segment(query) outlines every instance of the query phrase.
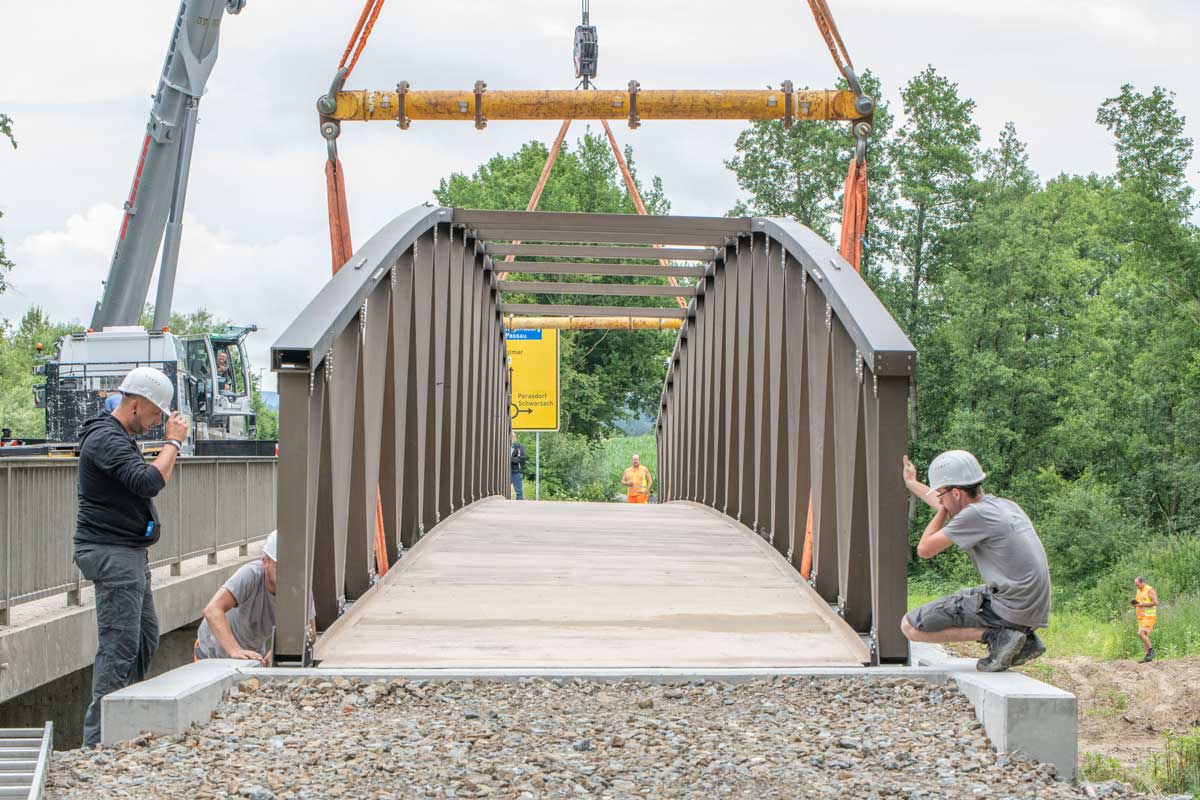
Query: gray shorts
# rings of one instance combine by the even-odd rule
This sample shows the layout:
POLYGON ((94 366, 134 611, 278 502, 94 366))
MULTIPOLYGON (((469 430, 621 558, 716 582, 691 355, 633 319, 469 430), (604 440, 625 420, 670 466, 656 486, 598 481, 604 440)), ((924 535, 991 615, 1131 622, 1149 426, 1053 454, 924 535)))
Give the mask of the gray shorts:
POLYGON ((911 625, 919 631, 930 633, 952 628, 1025 628, 1010 623, 1003 619, 993 610, 986 586, 978 586, 963 589, 955 593, 932 601, 909 612, 906 617, 911 625))

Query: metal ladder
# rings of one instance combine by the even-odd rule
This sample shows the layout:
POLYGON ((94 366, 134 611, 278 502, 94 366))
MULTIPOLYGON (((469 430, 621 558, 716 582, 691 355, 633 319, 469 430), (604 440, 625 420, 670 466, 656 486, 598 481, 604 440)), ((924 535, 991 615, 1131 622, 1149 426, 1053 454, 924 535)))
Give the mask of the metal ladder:
POLYGON ((39 800, 43 795, 53 742, 53 722, 47 722, 44 729, 32 728, 0 729, 0 798, 16 797, 39 800))

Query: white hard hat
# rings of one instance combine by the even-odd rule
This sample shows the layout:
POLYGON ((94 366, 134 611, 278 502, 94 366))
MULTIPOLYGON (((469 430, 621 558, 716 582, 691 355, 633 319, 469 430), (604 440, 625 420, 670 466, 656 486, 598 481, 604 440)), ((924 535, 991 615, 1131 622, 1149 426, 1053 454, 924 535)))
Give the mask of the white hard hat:
POLYGON ((266 539, 263 548, 263 554, 270 558, 273 561, 277 561, 277 531, 272 531, 266 539))
POLYGON ((119 388, 122 394, 139 396, 150 400, 165 413, 169 413, 174 389, 170 379, 160 370, 149 367, 137 367, 127 374, 119 388))
POLYGON ((987 477, 974 455, 964 450, 950 450, 940 454, 931 463, 929 469, 929 484, 931 492, 947 487, 968 487, 982 482, 987 477))

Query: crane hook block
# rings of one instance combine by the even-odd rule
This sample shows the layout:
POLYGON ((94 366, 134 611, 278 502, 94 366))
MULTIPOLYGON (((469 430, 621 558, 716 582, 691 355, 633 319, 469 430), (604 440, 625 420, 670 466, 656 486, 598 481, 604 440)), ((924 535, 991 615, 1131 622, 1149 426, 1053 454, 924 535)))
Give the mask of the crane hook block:
POLYGON ((574 61, 576 78, 587 80, 593 79, 597 76, 598 56, 598 38, 596 26, 590 25, 580 25, 575 28, 574 47, 574 61))

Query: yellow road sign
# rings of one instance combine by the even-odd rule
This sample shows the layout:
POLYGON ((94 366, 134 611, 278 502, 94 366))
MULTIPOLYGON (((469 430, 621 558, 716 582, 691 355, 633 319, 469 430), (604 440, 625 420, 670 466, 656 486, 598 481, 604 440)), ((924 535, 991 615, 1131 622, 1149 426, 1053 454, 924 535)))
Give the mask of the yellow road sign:
POLYGON ((513 431, 557 431, 560 425, 559 404, 559 364, 558 329, 516 329, 506 331, 507 352, 510 359, 512 394, 510 401, 510 412, 513 431))

